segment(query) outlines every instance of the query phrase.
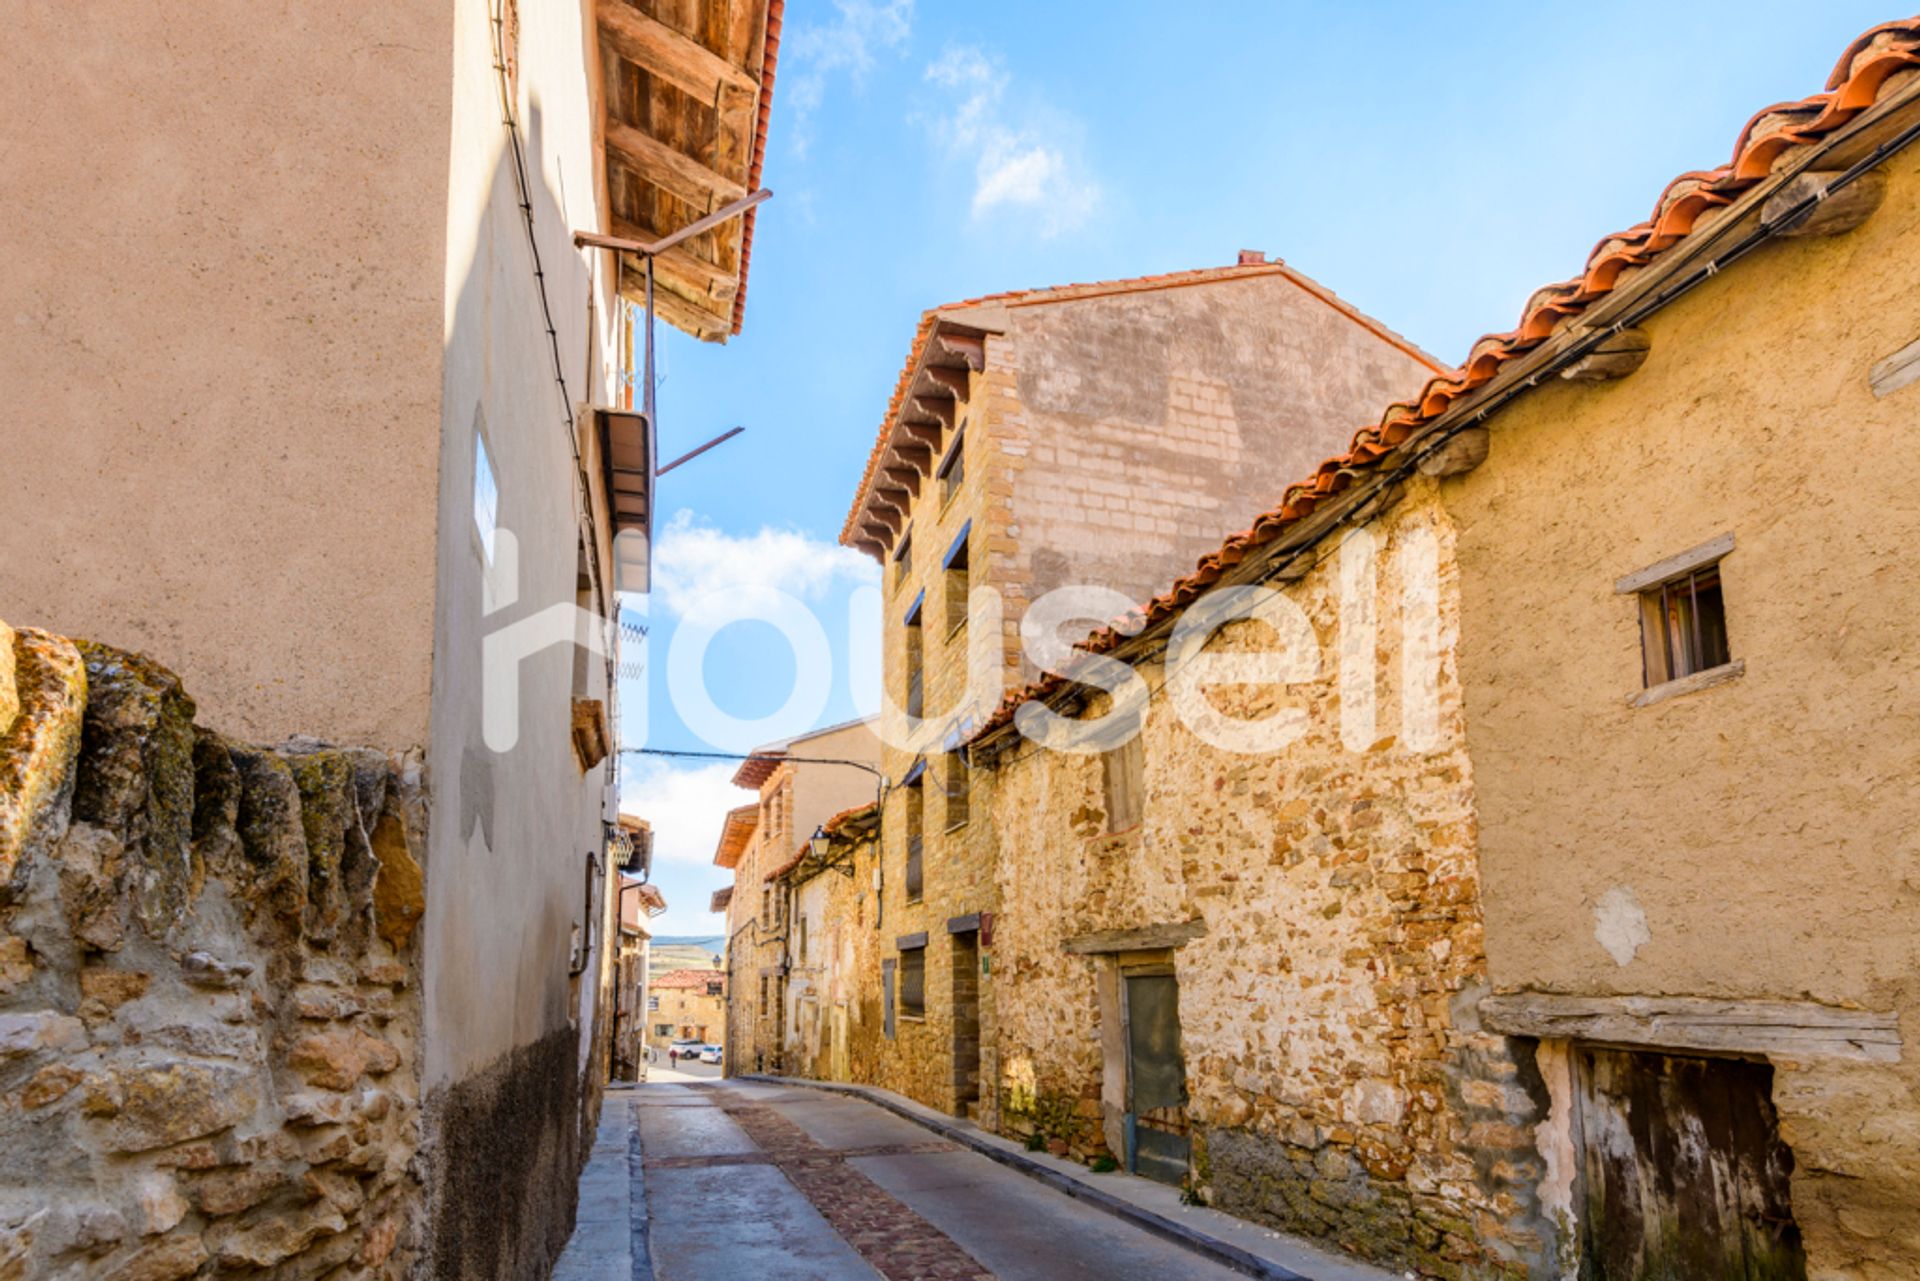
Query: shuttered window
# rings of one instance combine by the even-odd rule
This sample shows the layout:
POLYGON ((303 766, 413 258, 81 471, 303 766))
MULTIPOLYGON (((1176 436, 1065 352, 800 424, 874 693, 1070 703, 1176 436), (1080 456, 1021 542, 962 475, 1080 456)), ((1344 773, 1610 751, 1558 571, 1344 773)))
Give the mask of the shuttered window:
POLYGON ((945 823, 948 831, 968 823, 970 815, 970 778, 969 769, 963 751, 947 752, 944 772, 945 780, 945 823))
POLYGON ((923 1017, 925 1010, 925 946, 902 950, 900 954, 899 987, 899 1005, 901 1015, 908 1017, 923 1017))
POLYGON ((1138 825, 1143 818, 1143 765, 1144 751, 1141 735, 1136 734, 1126 743, 1103 754, 1102 765, 1108 832, 1121 832, 1138 825))

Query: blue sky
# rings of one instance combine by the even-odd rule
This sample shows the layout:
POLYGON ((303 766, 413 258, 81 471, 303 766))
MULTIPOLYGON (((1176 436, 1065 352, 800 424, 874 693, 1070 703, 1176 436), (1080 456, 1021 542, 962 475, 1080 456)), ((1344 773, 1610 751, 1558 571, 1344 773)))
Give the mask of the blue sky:
MULTIPOLYGON (((857 709, 847 663, 850 605, 872 572, 835 541, 920 311, 974 293, 1226 264, 1244 247, 1283 258, 1446 361, 1458 361, 1478 334, 1510 327, 1533 288, 1574 275, 1599 237, 1643 219, 1674 175, 1725 161, 1740 127, 1764 105, 1816 92, 1853 36, 1902 12, 1862 3, 1474 4, 1028 3, 789 0, 764 181, 777 194, 759 213, 744 333, 724 347, 701 345, 662 327, 661 450, 669 458, 738 423, 748 432, 661 480, 649 681, 623 690, 627 745, 741 750, 751 741, 701 742, 673 712, 668 656, 678 618, 705 589, 737 595, 777 585, 815 610, 835 658, 836 679, 816 724, 844 719, 857 709)), ((725 782, 733 767, 628 757, 622 805, 655 823, 658 880, 671 905, 660 933, 720 933, 707 898, 729 878, 709 863, 725 808, 753 799, 725 782)), ((763 718, 789 699, 795 660, 771 627, 748 623, 722 630, 706 651, 705 682, 722 713, 763 718)))

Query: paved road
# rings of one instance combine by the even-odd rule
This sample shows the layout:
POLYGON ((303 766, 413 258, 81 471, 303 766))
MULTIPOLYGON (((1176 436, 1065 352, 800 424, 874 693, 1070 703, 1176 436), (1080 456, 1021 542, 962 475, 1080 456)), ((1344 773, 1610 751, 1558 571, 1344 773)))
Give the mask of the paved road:
POLYGON ((937 1136, 922 1127, 856 1098, 761 1083, 665 1083, 610 1092, 595 1158, 582 1185, 580 1226, 555 1275, 558 1281, 623 1281, 648 1274, 631 1261, 650 1245, 652 1275, 658 1281, 980 1281, 1226 1281, 1239 1275, 937 1136), (620 1187, 637 1171, 642 1188, 620 1187), (645 1237, 629 1229, 644 1217, 645 1237))

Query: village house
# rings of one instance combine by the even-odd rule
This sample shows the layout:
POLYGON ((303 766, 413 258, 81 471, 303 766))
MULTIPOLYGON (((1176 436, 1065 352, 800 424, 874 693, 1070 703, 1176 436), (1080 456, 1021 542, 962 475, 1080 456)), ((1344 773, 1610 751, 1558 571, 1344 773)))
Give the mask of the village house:
POLYGON ((1394 397, 1409 396, 1442 366, 1297 271, 1249 250, 1236 265, 1121 281, 999 294, 938 308, 923 315, 841 538, 885 566, 883 767, 890 784, 881 826, 884 855, 870 915, 881 938, 881 1001, 888 1018, 874 1081, 934 1107, 991 1119, 994 1109, 992 918, 998 906, 994 823, 972 804, 962 733, 998 705, 1004 685, 1040 671, 1021 643, 1026 614, 1057 588, 1082 589, 1065 607, 1046 600, 1045 636, 1070 640, 1160 587, 1226 533, 1237 513, 1265 503, 1273 469, 1301 471, 1341 445, 1358 419, 1394 397))
POLYGON ((655 440, 641 304, 690 335, 721 341, 742 324, 753 209, 650 256, 577 244, 576 235, 657 243, 759 188, 782 0, 439 3, 195 12, 183 38, 179 15, 132 4, 39 7, 20 15, 1 99, 18 143, 2 177, 15 251, 0 261, 0 287, 22 322, 0 348, 0 379, 24 435, 0 474, 12 545, 0 562, 9 672, 18 651, 34 716, 0 704, 14 754, 0 800, 0 1015, 52 1030, 0 1071, 0 1273, 174 1276, 207 1269, 493 1278, 541 1275, 565 1241, 609 1057, 618 593, 647 590, 655 440), (121 758, 99 755, 121 713, 151 717, 121 758), (89 909, 69 918, 51 898, 90 866, 89 909), (78 295, 133 235, 140 265, 78 295), (11 1103, 37 1077, 36 1108, 11 1103))
POLYGON ((892 1016, 881 1001, 878 935, 871 920, 878 877, 879 805, 870 802, 828 818, 786 863, 768 874, 776 895, 785 897, 785 915, 792 923, 787 978, 790 1013, 783 1026, 782 1060, 791 1075, 846 1082, 872 1080, 883 1030, 892 1016))
POLYGON ((618 938, 613 958, 614 971, 609 981, 609 998, 613 1005, 609 1080, 632 1081, 643 1079, 651 931, 646 922, 664 912, 668 905, 659 887, 642 878, 651 874, 651 826, 645 821, 623 813, 618 824, 627 843, 623 859, 616 863, 618 880, 612 891, 616 906, 618 938))
POLYGON ((726 972, 717 966, 710 969, 687 968, 668 971, 651 978, 646 1009, 646 1042, 654 1052, 654 1062, 665 1063, 670 1045, 677 1041, 696 1041, 702 1044, 723 1044, 726 1021, 726 972))
POLYGON ((1014 694, 972 737, 977 799, 999 833, 994 959, 1018 996, 996 1010, 1003 1125, 1185 1185, 1212 1205, 1435 1277, 1913 1277, 1920 1249, 1920 1068, 1904 1041, 1920 1000, 1920 936, 1899 922, 1914 896, 1912 746, 1920 680, 1910 623, 1920 465, 1882 446, 1912 424, 1920 390, 1920 23, 1877 27, 1844 52, 1825 93, 1760 112, 1723 166, 1676 179, 1646 222, 1601 242, 1577 278, 1536 292, 1516 329, 1477 342, 1464 366, 1386 414, 1130 619, 1089 639, 1088 654, 1122 661, 1148 694, 1082 663, 1014 694), (1141 735, 1093 753, 1040 750, 1013 723, 1022 705, 1094 726, 1139 713, 1141 735), (1187 661, 1258 657, 1265 670, 1185 668, 1187 661), (1871 459, 1828 493, 1837 460, 1871 459))
POLYGON ((862 719, 828 727, 754 750, 733 775, 734 785, 758 791, 759 803, 731 811, 723 825, 714 863, 735 873, 728 905, 727 965, 730 978, 726 1064, 728 1072, 785 1071, 789 1027, 818 1019, 815 997, 806 989, 790 991, 790 967, 801 943, 786 892, 777 878, 805 852, 812 837, 837 813, 873 800, 879 791, 880 747, 871 721, 862 719))

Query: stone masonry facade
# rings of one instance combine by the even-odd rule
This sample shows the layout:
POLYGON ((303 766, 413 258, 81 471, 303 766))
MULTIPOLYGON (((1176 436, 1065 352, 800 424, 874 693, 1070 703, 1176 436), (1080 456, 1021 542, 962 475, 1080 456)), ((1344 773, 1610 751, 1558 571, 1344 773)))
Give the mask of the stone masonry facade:
POLYGON ((416 928, 424 909, 425 796, 418 759, 295 740, 272 749, 248 746, 195 723, 195 703, 172 674, 140 655, 0 625, 0 761, 7 807, 0 823, 0 1146, 9 1156, 0 1198, 0 1278, 81 1275, 141 1281, 208 1275, 403 1277, 420 1254, 424 1204, 415 1158, 420 1142, 416 928))
MULTIPOLYGON (((1374 646, 1343 636, 1339 549, 1286 590, 1318 645, 1315 675, 1292 684, 1220 685, 1205 697, 1236 721, 1298 714, 1303 732, 1280 752, 1245 755, 1204 742, 1165 696, 1152 701, 1141 742, 1144 795, 1139 823, 1112 831, 1100 756, 1010 746, 992 775, 992 809, 1002 842, 995 951, 1001 974, 999 1091, 1006 1126, 1085 1160, 1120 1154, 1124 1059, 1115 1063, 1115 1011, 1099 988, 1130 955, 1069 952, 1068 944, 1112 932, 1175 929, 1171 955, 1187 1084, 1192 1194, 1237 1215, 1333 1243, 1364 1257, 1441 1277, 1526 1276, 1547 1242, 1532 1191, 1542 1174, 1531 1131, 1548 1103, 1529 1054, 1478 1028, 1472 1012, 1486 982, 1471 773, 1450 650, 1459 617, 1450 525, 1426 483, 1362 535, 1374 540, 1374 646), (1403 723, 1402 602, 1428 548, 1441 568, 1436 620, 1446 658, 1424 698, 1438 710, 1437 732, 1409 743, 1403 723), (1375 728, 1356 749, 1344 740, 1341 670, 1357 661, 1376 682, 1375 728)), ((1215 632, 1207 656, 1270 651, 1277 638, 1268 623, 1242 620, 1215 632)), ((1164 682, 1158 665, 1140 670, 1150 688, 1164 682)))

